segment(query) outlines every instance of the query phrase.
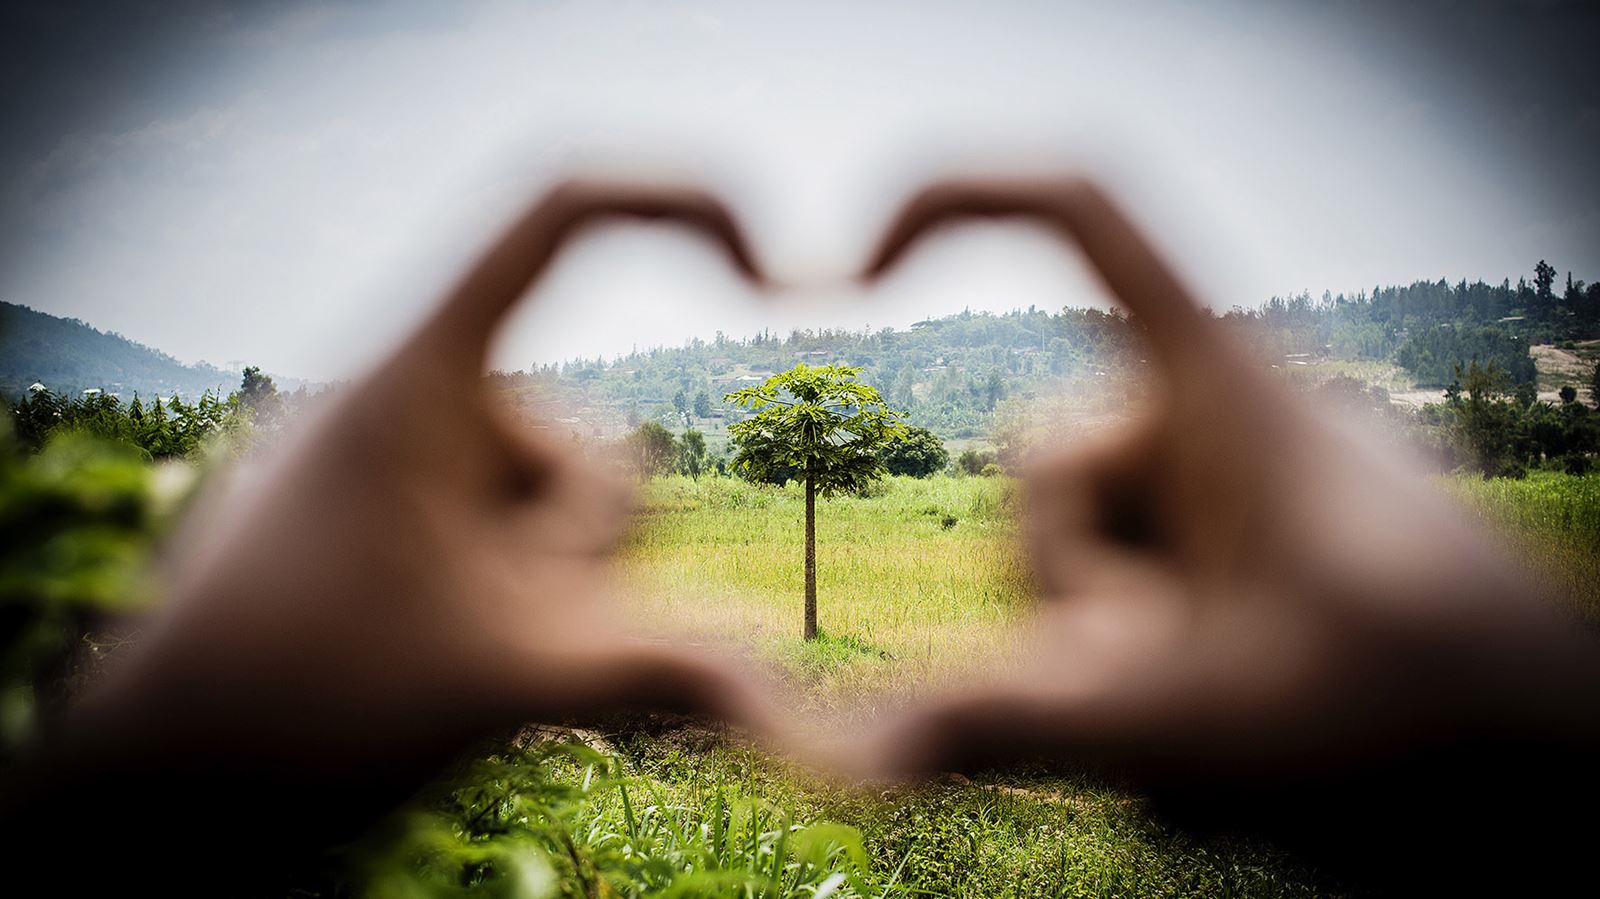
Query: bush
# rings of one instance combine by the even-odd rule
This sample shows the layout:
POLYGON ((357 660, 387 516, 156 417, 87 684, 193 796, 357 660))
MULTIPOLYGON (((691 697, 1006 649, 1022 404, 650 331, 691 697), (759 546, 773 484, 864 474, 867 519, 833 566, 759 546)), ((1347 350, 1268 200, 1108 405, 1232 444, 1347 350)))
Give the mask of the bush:
POLYGON ((929 429, 913 426, 908 429, 907 436, 888 444, 879 454, 890 474, 923 478, 928 477, 944 469, 950 459, 942 441, 929 429))
POLYGON ((981 451, 968 449, 962 452, 956 460, 956 467, 958 472, 970 476, 976 476, 984 474, 986 466, 994 466, 997 461, 997 455, 992 451, 981 451))

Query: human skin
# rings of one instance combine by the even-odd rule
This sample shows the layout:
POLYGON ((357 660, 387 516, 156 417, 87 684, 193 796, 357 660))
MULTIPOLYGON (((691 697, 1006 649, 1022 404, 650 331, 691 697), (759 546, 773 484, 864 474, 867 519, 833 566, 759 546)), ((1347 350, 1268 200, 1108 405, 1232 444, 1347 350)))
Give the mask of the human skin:
POLYGON ((933 185, 911 199, 888 229, 862 277, 877 282, 926 231, 953 221, 1001 217, 1027 218, 1079 248, 1110 290, 1144 326, 1158 387, 1152 405, 1125 427, 1044 454, 1026 475, 1026 534, 1044 603, 1027 633, 1035 653, 1019 675, 935 699, 888 722, 844 764, 869 777, 899 777, 1028 757, 1089 763, 1130 778, 1187 823, 1267 831, 1308 849, 1322 862, 1400 888, 1408 865, 1435 889, 1463 877, 1469 892, 1487 888, 1502 873, 1523 889, 1561 865, 1528 864, 1517 852, 1547 854, 1562 841, 1565 804, 1595 792, 1588 756, 1596 744, 1600 647, 1497 542, 1427 480, 1294 398, 1233 343, 1142 233, 1103 191, 1084 178, 964 178, 933 185), (1371 849, 1393 827, 1396 855, 1371 849), (1515 837, 1491 821, 1516 820, 1515 837))
POLYGON ((591 718, 622 709, 662 709, 707 714, 762 731, 768 711, 748 672, 713 654, 626 638, 604 599, 605 566, 631 512, 627 490, 565 445, 519 423, 490 397, 481 379, 488 343, 506 312, 534 285, 569 237, 599 220, 634 219, 686 225, 719 245, 739 272, 759 285, 763 280, 731 214, 716 200, 696 188, 573 180, 551 189, 492 245, 409 340, 261 459, 216 485, 172 538, 161 568, 168 599, 144 625, 138 646, 46 738, 8 780, 4 804, 7 844, 53 859, 86 804, 121 824, 116 840, 92 848, 98 861, 119 871, 120 883, 163 882, 165 892, 213 888, 278 873, 239 857, 268 858, 281 868, 356 834, 477 740, 526 722, 591 718), (184 825, 212 804, 241 810, 221 832, 184 825), (163 846, 180 839, 181 858, 163 846))

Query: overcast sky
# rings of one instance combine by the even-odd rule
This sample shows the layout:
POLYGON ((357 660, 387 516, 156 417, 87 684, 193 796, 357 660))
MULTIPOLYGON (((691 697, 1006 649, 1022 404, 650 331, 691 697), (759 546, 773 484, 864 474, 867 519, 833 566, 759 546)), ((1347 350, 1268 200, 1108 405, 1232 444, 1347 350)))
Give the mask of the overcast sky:
POLYGON ((796 325, 898 326, 951 311, 1105 302, 1073 258, 1026 230, 971 230, 933 243, 890 285, 868 297, 841 286, 898 198, 934 170, 1022 165, 1087 167, 1112 183, 1216 306, 1257 303, 1276 293, 1356 289, 1423 278, 1517 278, 1542 257, 1586 280, 1600 278, 1600 101, 1596 17, 1583 3, 1431 2, 1388 13, 1387 4, 1329 3, 1262 10, 1230 3, 667 3, 231 4, 114 2, 8 7, 0 26, 0 298, 116 331, 190 361, 249 361, 279 373, 322 379, 345 375, 393 342, 504 218, 552 177, 575 166, 670 165, 715 183, 749 222, 760 255, 797 288, 776 303, 755 304, 714 253, 674 232, 613 229, 579 246, 509 326, 497 359, 507 367, 796 325))

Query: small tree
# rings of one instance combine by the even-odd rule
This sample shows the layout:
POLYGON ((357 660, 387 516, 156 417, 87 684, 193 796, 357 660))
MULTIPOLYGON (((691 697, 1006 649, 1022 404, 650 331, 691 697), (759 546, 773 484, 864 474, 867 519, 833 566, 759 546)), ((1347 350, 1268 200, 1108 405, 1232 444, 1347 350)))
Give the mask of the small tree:
POLYGON ((815 500, 819 493, 825 498, 841 493, 858 493, 887 473, 879 451, 907 434, 898 413, 887 407, 877 389, 857 381, 861 368, 831 365, 813 368, 802 363, 755 386, 728 393, 726 400, 756 413, 728 428, 738 450, 732 466, 753 480, 781 483, 793 478, 804 483, 805 492, 804 571, 804 640, 816 639, 816 603, 815 500))
POLYGON ((240 403, 249 413, 251 422, 262 429, 271 430, 279 424, 284 412, 283 401, 272 378, 255 365, 243 369, 239 395, 240 403))
POLYGON ((707 449, 703 434, 698 430, 691 428, 686 430, 679 440, 679 471, 697 480, 699 475, 707 466, 707 449))
POLYGON ((983 475, 986 468, 996 464, 996 454, 990 451, 982 451, 970 449, 963 451, 957 458, 956 466, 961 473, 970 476, 976 476, 983 475))
POLYGON ((711 405, 709 396, 706 391, 701 390, 696 394, 693 403, 693 413, 696 418, 703 420, 709 418, 711 414, 711 405))
POLYGON ((678 447, 676 439, 667 429, 657 422, 651 421, 642 424, 627 436, 625 443, 628 457, 642 482, 658 474, 671 471, 677 459, 678 447))

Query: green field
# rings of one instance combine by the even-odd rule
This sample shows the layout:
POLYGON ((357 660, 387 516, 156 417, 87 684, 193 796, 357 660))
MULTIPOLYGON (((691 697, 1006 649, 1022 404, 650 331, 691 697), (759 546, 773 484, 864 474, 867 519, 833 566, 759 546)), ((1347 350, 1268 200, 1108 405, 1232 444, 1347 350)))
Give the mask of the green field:
POLYGON ((1464 475, 1440 479, 1447 490, 1461 500, 1468 513, 1478 515, 1488 525, 1506 532, 1515 551, 1553 586, 1585 621, 1600 624, 1600 473, 1579 477, 1551 472, 1533 472, 1521 479, 1487 479, 1464 475))
POLYGON ((1015 546, 1015 484, 1008 479, 970 478, 890 479, 877 495, 821 501, 818 512, 819 625, 827 638, 811 645, 800 640, 799 594, 804 497, 797 485, 765 489, 734 478, 670 478, 654 480, 645 494, 636 535, 622 556, 620 592, 629 598, 631 619, 683 641, 736 642, 779 665, 775 670, 801 687, 800 700, 837 714, 865 691, 938 683, 963 674, 971 664, 1003 659, 1012 627, 1031 604, 1026 567, 1015 546))
MULTIPOLYGON (((528 883, 546 883, 563 895, 898 896, 1268 896, 1336 894, 1340 887, 1264 845, 1187 837, 1149 821, 1140 797, 1091 777, 1039 776, 1016 772, 881 791, 846 790, 747 749, 715 729, 655 722, 575 735, 586 747, 558 750, 537 737, 462 778, 463 787, 410 830, 412 842, 386 848, 370 882, 388 895, 411 883, 416 857, 432 858, 432 876, 459 879, 464 869, 503 887, 513 858, 541 858, 528 883)), ((660 478, 645 489, 639 527, 623 555, 617 581, 633 620, 658 635, 704 643, 735 644, 765 662, 794 692, 798 713, 848 734, 860 699, 869 691, 915 692, 1005 665, 1007 641, 1031 603, 1025 568, 1015 546, 1015 484, 1007 478, 891 479, 878 496, 819 503, 819 615, 826 638, 811 645, 799 641, 801 494, 722 478, 660 478)), ((1507 529, 1517 550, 1559 582, 1591 617, 1600 580, 1600 477, 1539 474, 1520 481, 1446 477, 1441 485, 1464 500, 1464 510, 1507 529)))

